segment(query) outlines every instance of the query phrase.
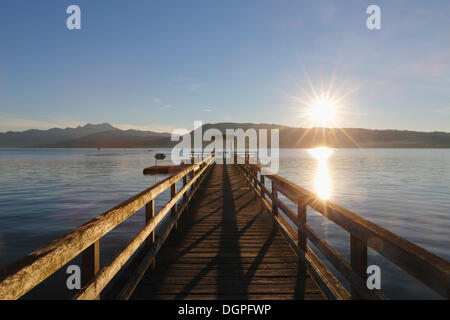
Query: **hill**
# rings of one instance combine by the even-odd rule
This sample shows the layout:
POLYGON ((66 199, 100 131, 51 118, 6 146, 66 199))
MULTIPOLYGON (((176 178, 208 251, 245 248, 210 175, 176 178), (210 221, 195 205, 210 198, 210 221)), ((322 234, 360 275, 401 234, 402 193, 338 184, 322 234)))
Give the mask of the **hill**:
MULTIPOLYGON (((204 131, 210 128, 216 128, 225 133, 225 129, 236 129, 241 128, 245 130, 250 128, 261 129, 279 129, 281 148, 310 148, 325 145, 334 148, 450 148, 450 133, 444 132, 425 132, 390 130, 377 130, 357 128, 299 128, 270 124, 234 123, 218 123, 214 124, 206 124, 202 127, 204 131)), ((88 124, 82 127, 61 129, 37 130, 29 130, 22 132, 12 132, 0 133, 0 147, 34 147, 59 148, 161 148, 174 146, 177 142, 170 142, 170 133, 161 133, 149 131, 129 130, 121 130, 108 124, 88 124)))

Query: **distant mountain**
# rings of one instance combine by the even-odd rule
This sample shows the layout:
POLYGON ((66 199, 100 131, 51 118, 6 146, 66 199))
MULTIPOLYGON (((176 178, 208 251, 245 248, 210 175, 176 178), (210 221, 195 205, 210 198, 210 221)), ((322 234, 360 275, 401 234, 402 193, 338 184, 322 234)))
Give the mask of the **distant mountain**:
MULTIPOLYGON (((218 123, 214 124, 204 124, 203 131, 214 127, 224 133, 226 129, 236 129, 241 128, 245 130, 250 128, 261 129, 279 129, 280 141, 280 148, 310 148, 325 145, 334 148, 450 148, 450 133, 444 132, 424 132, 389 130, 377 130, 353 128, 342 129, 316 128, 297 128, 272 124, 232 123, 218 123)), ((149 131, 131 130, 121 130, 105 123, 96 125, 88 124, 82 127, 61 129, 39 130, 29 130, 22 132, 14 132, 0 133, 0 147, 35 147, 58 148, 161 148, 174 146, 177 142, 170 141, 170 134, 149 131)))
POLYGON ((59 143, 76 139, 92 134, 101 132, 118 130, 120 129, 115 128, 109 124, 104 123, 102 124, 88 124, 82 127, 59 129, 61 128, 55 128, 47 130, 40 130, 34 129, 21 132, 12 132, 0 133, 0 147, 29 147, 47 145, 59 143))
POLYGON ((280 144, 280 148, 311 148, 319 146, 326 146, 334 148, 450 148, 450 133, 444 132, 424 132, 393 130, 377 130, 357 128, 298 128, 272 124, 231 123, 204 124, 203 130, 210 128, 216 128, 224 132, 226 128, 241 128, 245 130, 250 128, 263 129, 279 129, 280 144))
POLYGON ((162 148, 169 147, 176 144, 176 142, 172 143, 170 140, 170 135, 167 133, 159 133, 148 131, 143 131, 131 130, 123 131, 118 129, 95 133, 76 139, 68 141, 64 141, 59 143, 42 145, 39 147, 58 148, 135 148, 146 148, 150 147, 155 148, 162 148))

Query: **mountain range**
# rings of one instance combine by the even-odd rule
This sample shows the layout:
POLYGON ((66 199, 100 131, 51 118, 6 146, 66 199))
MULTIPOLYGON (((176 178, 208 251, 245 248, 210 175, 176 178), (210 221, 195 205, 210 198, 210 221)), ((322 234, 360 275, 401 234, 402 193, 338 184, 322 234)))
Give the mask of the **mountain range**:
MULTIPOLYGON (((236 129, 241 128, 245 130, 250 128, 261 129, 279 129, 280 141, 280 148, 310 148, 324 145, 334 148, 450 148, 450 133, 444 132, 424 132, 393 130, 378 130, 355 128, 298 128, 272 124, 234 123, 217 123, 215 124, 205 124, 202 129, 217 128, 223 132, 227 129, 236 129)), ((10 132, 0 133, 0 148, 23 147, 48 148, 161 148, 174 146, 177 142, 170 141, 170 133, 162 133, 150 131, 130 130, 121 130, 106 123, 101 124, 90 124, 73 128, 41 130, 34 129, 21 132, 10 132)))

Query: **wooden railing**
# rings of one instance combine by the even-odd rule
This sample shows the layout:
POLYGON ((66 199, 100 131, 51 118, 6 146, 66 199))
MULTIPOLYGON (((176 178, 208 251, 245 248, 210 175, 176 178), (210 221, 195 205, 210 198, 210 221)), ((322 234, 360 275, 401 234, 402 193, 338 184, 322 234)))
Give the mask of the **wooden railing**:
POLYGON ((119 298, 128 298, 147 269, 154 261, 155 257, 171 230, 175 227, 180 216, 187 208, 189 203, 205 177, 207 172, 214 163, 215 153, 211 155, 197 164, 193 164, 180 172, 176 173, 92 220, 20 260, 5 271, 0 283, 0 299, 18 299, 54 273, 77 256, 82 254, 82 274, 83 288, 77 292, 75 299, 97 299, 102 291, 143 243, 148 249, 139 264, 137 269, 124 285, 119 294, 119 298), (144 206, 146 215, 146 225, 125 247, 121 252, 116 255, 108 265, 100 269, 99 248, 100 239, 144 206), (155 215, 154 206, 156 197, 169 188, 171 189, 171 199, 155 215), (155 237, 155 230, 165 217, 171 217, 169 222, 162 233, 155 237), (183 180, 183 187, 177 192, 176 185, 179 180, 183 180), (178 207, 176 204, 182 199, 178 207))
POLYGON ((405 271, 416 278, 446 299, 450 298, 450 266, 449 262, 402 238, 327 200, 322 200, 316 195, 279 176, 266 171, 259 164, 249 164, 249 158, 245 157, 244 164, 237 165, 255 191, 261 198, 268 211, 272 213, 273 218, 298 255, 300 260, 316 279, 329 298, 342 299, 384 299, 383 293, 377 289, 369 290, 366 285, 367 253, 368 248, 372 248, 405 271), (307 206, 312 208, 350 233, 350 263, 313 230, 307 223, 307 206), (316 255, 307 244, 307 239, 311 242, 338 272, 342 274, 351 285, 350 294, 316 255), (297 214, 289 206, 278 198, 279 192, 297 206, 297 214), (265 185, 265 179, 271 180, 271 191, 265 185), (288 219, 279 214, 280 209, 288 219))

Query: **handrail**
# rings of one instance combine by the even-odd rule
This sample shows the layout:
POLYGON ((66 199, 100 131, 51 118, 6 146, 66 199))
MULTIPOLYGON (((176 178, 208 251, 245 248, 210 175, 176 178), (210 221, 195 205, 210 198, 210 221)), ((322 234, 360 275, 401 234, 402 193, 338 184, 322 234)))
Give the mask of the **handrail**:
POLYGON ((18 299, 81 253, 83 253, 83 268, 82 273, 84 280, 85 287, 77 297, 83 297, 84 293, 91 298, 96 297, 106 285, 162 220, 170 210, 176 210, 176 203, 203 174, 213 161, 216 153, 212 153, 207 158, 196 164, 190 166, 157 183, 144 191, 100 215, 40 249, 30 254, 3 270, 0 279, 0 299, 18 299), (161 210, 158 214, 147 221, 147 225, 138 234, 113 260, 113 263, 105 267, 99 272, 99 254, 98 243, 101 238, 159 195, 170 187, 174 192, 176 183, 183 178, 184 186, 178 193, 172 192, 172 198, 161 210), (189 174, 191 178, 188 184, 186 179, 189 174))
POLYGON ((379 290, 368 290, 365 283, 367 263, 367 247, 371 248, 378 252, 405 271, 419 280, 445 298, 450 298, 450 263, 444 259, 381 227, 327 200, 323 200, 317 195, 277 175, 272 174, 258 164, 249 164, 248 159, 244 165, 238 165, 248 177, 254 188, 271 200, 270 211, 281 209, 289 220, 297 227, 297 232, 288 223, 283 226, 290 230, 291 236, 298 233, 296 241, 302 238, 305 243, 308 238, 316 247, 351 284, 352 290, 352 298, 385 298, 379 290), (351 243, 351 259, 350 263, 345 259, 312 229, 306 222, 306 206, 309 206, 350 233, 351 243), (278 191, 298 206, 300 212, 304 212, 303 221, 299 222, 299 214, 295 213, 283 202, 277 196, 278 191), (272 181, 272 192, 268 190, 264 183, 264 177, 272 181))

